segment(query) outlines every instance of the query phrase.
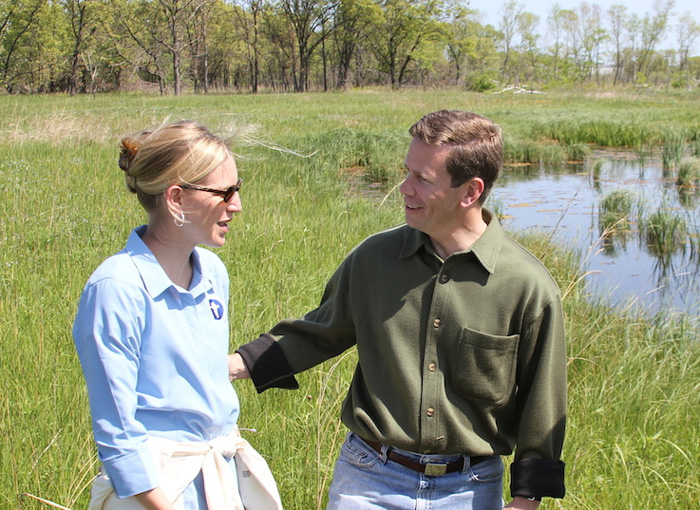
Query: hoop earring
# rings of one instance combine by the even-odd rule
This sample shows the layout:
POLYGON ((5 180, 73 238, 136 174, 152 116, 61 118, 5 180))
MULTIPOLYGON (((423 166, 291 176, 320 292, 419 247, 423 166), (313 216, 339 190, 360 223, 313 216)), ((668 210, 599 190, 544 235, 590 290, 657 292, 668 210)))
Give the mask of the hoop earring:
POLYGON ((186 221, 185 217, 184 212, 180 212, 180 216, 179 217, 175 217, 173 218, 174 224, 178 227, 182 227, 186 221))

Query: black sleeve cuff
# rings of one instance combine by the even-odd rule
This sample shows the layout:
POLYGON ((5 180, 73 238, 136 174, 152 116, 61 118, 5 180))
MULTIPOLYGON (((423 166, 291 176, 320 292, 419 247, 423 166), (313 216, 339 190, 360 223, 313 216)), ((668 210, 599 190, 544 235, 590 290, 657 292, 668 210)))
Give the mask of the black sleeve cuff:
POLYGON ((511 494, 523 497, 542 497, 563 498, 565 494, 564 476, 565 468, 565 462, 546 459, 524 459, 514 462, 511 466, 511 494))
POLYGON ((272 337, 267 334, 263 334, 255 340, 238 348, 236 352, 240 354, 249 372, 258 393, 261 393, 267 389, 274 387, 286 389, 298 389, 299 387, 288 361, 282 349, 272 337))

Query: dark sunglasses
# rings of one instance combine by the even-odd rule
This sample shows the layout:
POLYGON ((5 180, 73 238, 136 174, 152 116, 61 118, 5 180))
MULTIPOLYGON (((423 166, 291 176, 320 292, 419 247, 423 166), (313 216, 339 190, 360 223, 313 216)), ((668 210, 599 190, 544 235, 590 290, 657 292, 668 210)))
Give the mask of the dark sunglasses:
POLYGON ((202 191, 214 194, 222 197, 223 201, 228 203, 232 198, 234 194, 238 192, 241 188, 242 183, 242 179, 239 178, 235 185, 233 185, 228 188, 223 190, 201 187, 195 185, 191 185, 181 184, 180 187, 184 189, 202 191))

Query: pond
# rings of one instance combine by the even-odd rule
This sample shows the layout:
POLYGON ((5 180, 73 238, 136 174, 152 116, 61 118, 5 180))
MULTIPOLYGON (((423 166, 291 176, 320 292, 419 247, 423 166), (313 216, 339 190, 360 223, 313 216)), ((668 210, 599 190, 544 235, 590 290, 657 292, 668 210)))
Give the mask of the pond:
POLYGON ((582 271, 589 273, 585 278, 590 291, 611 305, 642 312, 682 313, 697 324, 700 320, 700 296, 698 240, 700 210, 697 187, 689 193, 679 193, 675 177, 665 172, 658 157, 640 158, 632 152, 596 151, 581 164, 568 165, 565 169, 553 170, 541 169, 533 173, 524 173, 517 167, 507 167, 489 199, 490 207, 498 212, 506 229, 513 231, 537 231, 551 235, 554 241, 575 249, 582 259, 582 271), (604 197, 615 190, 627 190, 634 198, 635 207, 629 230, 602 238, 599 217, 599 206, 604 197), (675 242, 671 251, 660 255, 650 244, 643 226, 646 216, 661 210, 681 220, 687 227, 687 233, 682 240, 675 242))

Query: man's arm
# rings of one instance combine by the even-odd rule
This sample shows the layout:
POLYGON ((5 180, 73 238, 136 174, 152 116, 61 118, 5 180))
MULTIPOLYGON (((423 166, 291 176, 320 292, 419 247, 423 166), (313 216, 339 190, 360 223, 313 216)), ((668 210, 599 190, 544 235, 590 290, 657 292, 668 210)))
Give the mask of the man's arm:
POLYGON ((228 359, 230 380, 249 378, 253 381, 257 391, 261 394, 264 390, 274 387, 286 389, 298 389, 299 386, 285 354, 273 337, 265 333, 250 343, 240 346, 235 353, 229 355, 228 359))
POLYGON ((565 493, 565 465, 560 459, 565 434, 566 414, 566 357, 563 313, 560 300, 557 295, 521 333, 521 344, 519 364, 520 375, 518 380, 519 420, 517 447, 514 461, 511 465, 511 495, 523 497, 546 497, 563 498, 565 493))

